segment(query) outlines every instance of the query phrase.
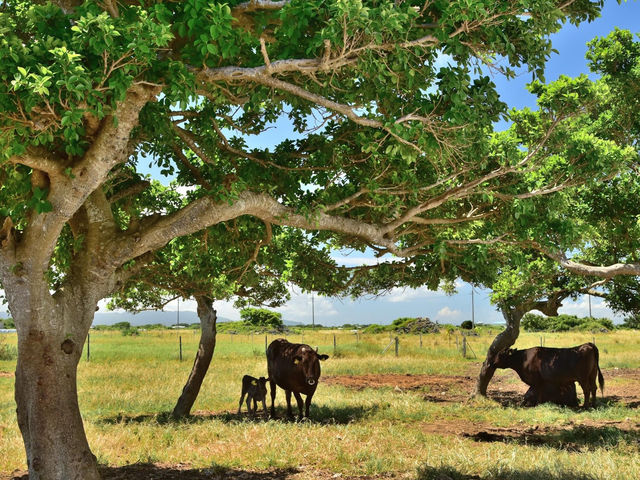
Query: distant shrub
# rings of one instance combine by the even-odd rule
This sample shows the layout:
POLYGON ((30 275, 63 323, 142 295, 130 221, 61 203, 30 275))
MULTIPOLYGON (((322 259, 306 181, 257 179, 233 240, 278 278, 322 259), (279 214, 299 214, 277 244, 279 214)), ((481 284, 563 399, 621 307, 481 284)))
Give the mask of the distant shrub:
POLYGON ((623 325, 622 323, 623 328, 634 329, 640 329, 640 314, 633 314, 623 320, 623 325))
POLYGON ((114 324, 113 324, 111 328, 118 329, 122 330, 131 329, 131 325, 130 322, 123 321, 125 322, 118 322, 114 324))
POLYGON ((248 308, 241 310, 240 315, 243 322, 248 325, 256 327, 265 327, 280 328, 284 326, 282 319, 282 315, 280 313, 271 311, 267 309, 257 308, 248 308))
POLYGON ((527 313, 523 318, 521 324, 526 331, 533 332, 543 331, 560 332, 574 330, 580 331, 609 330, 615 329, 613 322, 607 318, 600 318, 586 317, 582 318, 572 315, 561 314, 555 317, 547 317, 531 313, 527 313))
POLYGON ((15 360, 17 357, 17 348, 13 346, 6 344, 4 338, 0 335, 0 360, 15 360))
POLYGON ((470 320, 464 320, 460 325, 461 328, 464 329, 469 330, 473 329, 473 322, 470 320))
POLYGON ((389 325, 369 324, 361 331, 366 334, 371 334, 382 333, 391 329, 389 325))
POLYGON ((0 319, 0 324, 4 324, 4 328, 7 329, 15 329, 15 324, 13 319, 11 318, 8 318, 4 319, 0 319))
POLYGON ((138 328, 134 327, 130 327, 128 328, 123 328, 122 327, 121 332, 123 336, 138 336, 140 333, 138 328))

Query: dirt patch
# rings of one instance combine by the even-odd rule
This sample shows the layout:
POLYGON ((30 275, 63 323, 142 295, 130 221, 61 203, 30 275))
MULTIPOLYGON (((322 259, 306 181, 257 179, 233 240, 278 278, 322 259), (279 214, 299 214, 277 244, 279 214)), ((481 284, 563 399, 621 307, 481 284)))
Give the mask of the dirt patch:
MULTIPOLYGON (((204 469, 195 469, 183 464, 172 465, 158 464, 136 464, 120 467, 100 467, 99 469, 103 480, 250 480, 310 480, 314 479, 321 480, 337 479, 344 480, 369 480, 400 479, 407 478, 405 474, 374 476, 349 476, 326 471, 308 470, 303 467, 286 469, 279 469, 259 472, 233 469, 227 469, 220 467, 204 469)), ((24 471, 16 472, 7 477, 0 476, 0 480, 28 480, 28 473, 24 471)))
MULTIPOLYGON (((414 392, 421 392, 423 400, 434 402, 459 403, 468 400, 475 387, 476 375, 471 373, 467 375, 390 374, 339 375, 323 377, 322 382, 328 385, 339 385, 358 390, 369 388, 391 388, 395 393, 414 392)), ((640 369, 620 369, 616 368, 603 371, 605 379, 605 396, 603 401, 607 404, 618 403, 630 408, 640 408, 640 369)), ((518 379, 516 373, 510 370, 504 374, 493 377, 488 390, 488 397, 506 406, 515 406, 521 403, 523 395, 529 387, 518 379)), ((579 386, 577 391, 581 393, 579 386)))
POLYGON ((0 377, 4 377, 9 378, 14 376, 14 374, 15 373, 11 372, 0 371, 0 377))

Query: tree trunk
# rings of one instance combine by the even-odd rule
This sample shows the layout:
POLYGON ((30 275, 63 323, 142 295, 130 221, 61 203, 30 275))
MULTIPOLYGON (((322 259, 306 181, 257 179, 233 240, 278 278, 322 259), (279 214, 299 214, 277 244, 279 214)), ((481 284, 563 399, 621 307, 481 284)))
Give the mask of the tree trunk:
POLYGON ((481 368, 477 381, 474 395, 486 396, 488 385, 494 374, 496 369, 490 366, 490 360, 499 352, 512 346, 516 341, 519 335, 520 321, 526 311, 523 307, 518 307, 514 308, 502 305, 501 309, 506 322, 506 329, 496 336, 489 349, 485 360, 481 368))
POLYGON ((63 308, 53 302, 48 302, 49 298, 39 302, 40 307, 22 312, 12 311, 17 325, 22 326, 17 330, 19 343, 15 382, 15 395, 18 423, 25 445, 30 480, 99 480, 97 462, 88 445, 78 404, 76 379, 77 365, 81 356, 83 345, 91 320, 78 322, 78 315, 87 316, 87 307, 80 302, 78 309, 63 308))
POLYGON ((188 416, 196 400, 205 376, 208 370, 214 352, 216 340, 216 312, 213 308, 211 299, 204 297, 196 297, 197 305, 197 310, 201 325, 201 334, 199 346, 191 372, 174 409, 172 415, 177 418, 188 416))

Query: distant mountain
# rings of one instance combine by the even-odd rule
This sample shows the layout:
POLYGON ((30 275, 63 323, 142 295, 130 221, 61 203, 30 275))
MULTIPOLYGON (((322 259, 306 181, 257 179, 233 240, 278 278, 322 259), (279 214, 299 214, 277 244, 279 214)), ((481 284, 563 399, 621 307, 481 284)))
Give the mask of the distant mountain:
POLYGON ((305 325, 305 324, 301 322, 297 322, 285 320, 283 320, 283 324, 287 326, 293 326, 295 327, 305 325))
MULTIPOLYGON (((93 324, 98 325, 112 325, 119 322, 129 322, 132 326, 136 326, 152 324, 175 325, 178 319, 176 311, 145 311, 135 314, 120 312, 96 312, 94 319, 93 324)), ((199 323, 199 319, 195 311, 181 311, 179 315, 179 320, 180 324, 184 324, 199 323)), ((218 317, 217 321, 221 323, 231 321, 230 319, 223 317, 218 317)))

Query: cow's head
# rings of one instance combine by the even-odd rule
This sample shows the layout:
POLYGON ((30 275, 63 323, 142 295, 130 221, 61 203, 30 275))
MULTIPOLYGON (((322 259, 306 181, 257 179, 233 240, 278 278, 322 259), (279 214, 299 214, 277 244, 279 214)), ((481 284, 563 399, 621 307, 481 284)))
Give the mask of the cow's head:
POLYGON ((328 355, 323 354, 319 354, 311 348, 307 346, 303 346, 298 351, 292 362, 302 371, 306 382, 309 386, 314 386, 317 382, 320 376, 320 369, 319 360, 325 360, 329 358, 328 355))
POLYGON ((494 355, 489 364, 490 368, 510 368, 512 362, 513 356, 517 350, 509 348, 501 351, 494 355))

